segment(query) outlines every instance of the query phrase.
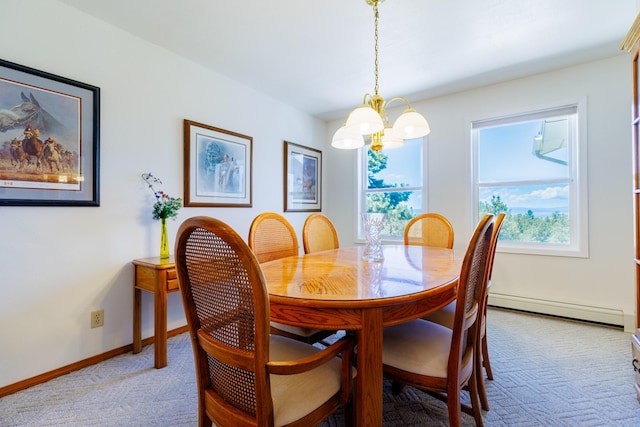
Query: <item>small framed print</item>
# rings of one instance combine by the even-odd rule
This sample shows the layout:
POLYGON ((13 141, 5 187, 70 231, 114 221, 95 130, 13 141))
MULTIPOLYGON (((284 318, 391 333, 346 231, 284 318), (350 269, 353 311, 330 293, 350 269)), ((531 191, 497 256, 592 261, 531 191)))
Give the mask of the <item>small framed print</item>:
POLYGON ((322 189, 322 151, 290 142, 284 140, 284 211, 291 212, 314 212, 321 211, 322 189))
POLYGON ((252 207, 252 137, 184 119, 184 207, 252 207))

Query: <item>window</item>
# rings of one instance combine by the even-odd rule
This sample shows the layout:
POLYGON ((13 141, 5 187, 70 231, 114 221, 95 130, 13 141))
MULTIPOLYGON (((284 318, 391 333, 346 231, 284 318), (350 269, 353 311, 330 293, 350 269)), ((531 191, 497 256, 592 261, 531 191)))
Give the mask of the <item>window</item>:
MULTIPOLYGON (((386 214, 385 226, 382 233, 384 240, 402 240, 405 226, 411 218, 422 212, 423 200, 423 138, 405 141, 404 147, 396 149, 390 149, 374 152, 365 147, 359 149, 358 157, 359 161, 359 192, 360 196, 358 212, 381 212, 386 214)), ((358 238, 364 238, 363 228, 358 215, 358 238)))
POLYGON ((586 181, 579 176, 586 166, 585 156, 581 154, 580 145, 585 134, 580 119, 585 114, 579 114, 580 104, 566 106, 495 119, 476 121, 471 124, 474 164, 475 222, 486 213, 506 213, 499 240, 501 251, 550 255, 587 256, 586 226, 587 222, 586 197, 586 181))

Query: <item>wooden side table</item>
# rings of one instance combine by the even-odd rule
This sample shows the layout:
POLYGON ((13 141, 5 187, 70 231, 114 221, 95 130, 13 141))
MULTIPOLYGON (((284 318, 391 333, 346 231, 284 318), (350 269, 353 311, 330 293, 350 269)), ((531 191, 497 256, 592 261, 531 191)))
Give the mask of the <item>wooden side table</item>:
POLYGON ((133 280, 133 354, 139 353, 142 347, 141 332, 141 291, 146 291, 154 294, 154 334, 155 368, 164 368, 167 364, 167 293, 179 291, 175 264, 172 257, 168 259, 161 259, 157 257, 136 259, 132 261, 134 271, 133 280))

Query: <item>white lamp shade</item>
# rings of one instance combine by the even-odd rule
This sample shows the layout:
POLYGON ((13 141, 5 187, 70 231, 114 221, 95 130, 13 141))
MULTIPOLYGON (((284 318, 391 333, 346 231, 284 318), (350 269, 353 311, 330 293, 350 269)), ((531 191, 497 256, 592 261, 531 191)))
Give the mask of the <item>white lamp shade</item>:
POLYGON ((419 138, 428 135, 430 132, 430 128, 428 123, 424 117, 412 109, 408 109, 396 120, 393 126, 394 132, 396 135, 403 139, 408 139, 419 138))
POLYGON ((392 149, 399 148, 404 146, 404 140, 398 136, 397 136, 392 127, 388 126, 384 128, 384 134, 382 138, 383 149, 392 149))
POLYGON ((364 139, 362 135, 344 126, 337 130, 333 137, 331 145, 336 148, 343 149, 356 149, 365 145, 364 139))
POLYGON ((348 117, 345 126, 350 129, 357 132, 361 135, 369 135, 383 130, 384 126, 381 116, 372 108, 366 105, 362 105, 351 112, 348 117))

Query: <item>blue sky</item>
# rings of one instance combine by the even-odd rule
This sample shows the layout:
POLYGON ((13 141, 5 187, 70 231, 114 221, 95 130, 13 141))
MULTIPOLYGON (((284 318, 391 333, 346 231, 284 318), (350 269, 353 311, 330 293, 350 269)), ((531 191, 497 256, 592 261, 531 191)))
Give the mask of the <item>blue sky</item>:
MULTIPOLYGON (((478 179, 480 183, 515 181, 512 185, 505 185, 493 187, 480 187, 479 198, 483 201, 489 200, 492 194, 499 195, 503 202, 517 214, 530 209, 540 216, 548 215, 554 211, 568 213, 569 205, 569 186, 567 182, 548 184, 524 185, 522 181, 546 179, 564 179, 569 177, 569 167, 546 159, 537 158, 533 151, 534 138, 539 134, 542 124, 541 119, 522 123, 479 129, 478 154, 479 164, 478 179)), ((568 148, 562 148, 546 155, 561 160, 567 160, 568 148)))
POLYGON ((389 150, 382 150, 389 157, 387 163, 387 168, 378 173, 375 177, 384 179, 385 182, 398 184, 402 183, 417 186, 421 185, 422 176, 420 173, 422 162, 422 150, 423 138, 414 140, 406 141, 404 146, 400 148, 389 150))
MULTIPOLYGON (((540 132, 542 120, 537 120, 524 123, 479 129, 479 160, 480 164, 479 182, 506 181, 516 181, 561 178, 566 178, 569 172, 568 167, 546 160, 537 158, 533 153, 533 140, 540 132)), ((548 155, 566 160, 566 149, 561 149, 548 155)))

